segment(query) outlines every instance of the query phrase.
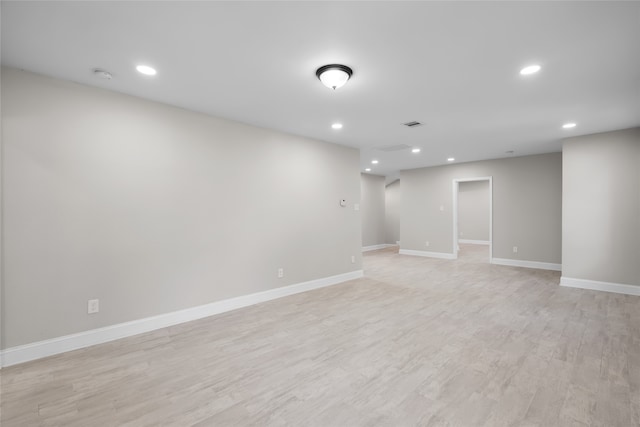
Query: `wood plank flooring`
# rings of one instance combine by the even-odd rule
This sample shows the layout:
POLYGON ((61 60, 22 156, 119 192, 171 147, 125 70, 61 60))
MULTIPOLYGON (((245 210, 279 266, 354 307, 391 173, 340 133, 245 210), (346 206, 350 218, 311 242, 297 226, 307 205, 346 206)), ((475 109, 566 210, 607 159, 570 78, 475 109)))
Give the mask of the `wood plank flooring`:
POLYGON ((201 320, 0 370, 1 426, 476 426, 640 426, 640 297, 559 287, 558 272, 489 265, 487 247, 463 245, 459 260, 453 261, 398 255, 395 248, 365 253, 365 278, 253 306, 201 320))

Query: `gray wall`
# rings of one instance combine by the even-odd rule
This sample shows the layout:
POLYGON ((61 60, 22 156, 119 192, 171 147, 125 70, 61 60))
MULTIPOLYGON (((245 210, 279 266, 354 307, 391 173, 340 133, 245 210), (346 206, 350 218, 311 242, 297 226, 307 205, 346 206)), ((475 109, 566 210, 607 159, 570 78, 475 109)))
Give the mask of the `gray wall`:
POLYGON ((219 300, 361 269, 361 216, 352 207, 360 198, 359 152, 353 149, 250 126, 107 91, 5 68, 2 73, 4 245, 3 346, 10 347, 186 308, 219 300), (89 316, 86 312, 88 299, 100 298, 100 313, 89 316), (277 268, 284 268, 285 278, 277 279, 277 268), (349 201, 348 208, 339 207, 341 197, 349 201))
POLYGON ((640 128, 636 128, 566 139, 563 144, 563 277, 633 285, 640 285, 640 128))
POLYGON ((469 240, 488 241, 490 238, 490 229, 489 225, 490 219, 490 204, 489 181, 472 181, 459 183, 458 198, 458 227, 460 239, 469 240))
POLYGON ((362 221, 362 247, 385 244, 385 177, 363 173, 361 176, 361 200, 360 205, 362 221))
POLYGON ((493 256, 497 258, 554 263, 561 263, 562 153, 540 155, 474 162, 410 170, 401 172, 402 188, 400 239, 402 249, 447 253, 453 253, 452 186, 453 179, 493 176, 493 256), (512 246, 519 246, 518 254, 512 252, 512 246), (425 246, 426 241, 430 241, 430 247, 425 246))
POLYGON ((391 244, 396 244, 396 242, 400 240, 400 180, 396 180, 385 187, 385 229, 386 243, 391 244))

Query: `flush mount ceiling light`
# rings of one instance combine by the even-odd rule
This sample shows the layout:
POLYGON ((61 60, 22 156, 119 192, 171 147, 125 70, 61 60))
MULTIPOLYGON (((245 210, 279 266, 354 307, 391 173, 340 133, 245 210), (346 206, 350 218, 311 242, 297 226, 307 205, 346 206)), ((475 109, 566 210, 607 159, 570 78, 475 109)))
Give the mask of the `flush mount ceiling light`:
POLYGON ((149 66, 145 65, 137 65, 136 70, 142 74, 150 76, 153 76, 157 74, 157 71, 153 68, 149 66))
POLYGON ((540 65, 534 64, 536 65, 531 65, 521 69, 520 74, 523 75, 529 75, 537 73, 541 69, 540 65))
POLYGON ((335 123, 330 126, 334 129, 342 129, 343 125, 340 123, 335 123))
POLYGON ((370 172, 371 170, 371 168, 365 168, 366 173, 367 172, 370 172))
POLYGON ((412 153, 418 153, 422 150, 419 148, 414 148, 410 151, 412 151, 412 153))
POLYGON ((377 160, 372 160, 371 163, 373 164, 377 164, 380 162, 377 160))
POLYGON ((330 64, 319 68, 316 72, 316 75, 323 84, 329 88, 336 89, 344 85, 349 80, 353 73, 352 69, 344 65, 338 64, 330 64))
POLYGON ((452 162, 455 161, 455 158, 451 157, 447 159, 448 162, 452 162))
POLYGON ((570 129, 576 127, 576 123, 570 122, 572 123, 566 123, 562 125, 562 128, 566 129, 570 129))

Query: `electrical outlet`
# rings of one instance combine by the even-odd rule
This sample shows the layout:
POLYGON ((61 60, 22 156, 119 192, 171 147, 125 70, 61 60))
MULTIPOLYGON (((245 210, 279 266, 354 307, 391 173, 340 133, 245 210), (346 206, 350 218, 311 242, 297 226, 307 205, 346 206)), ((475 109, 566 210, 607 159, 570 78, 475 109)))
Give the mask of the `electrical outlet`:
POLYGON ((277 273, 277 277, 279 278, 283 278, 284 276, 284 270, 283 268, 279 268, 277 273))
POLYGON ((360 209, 360 205, 358 204, 354 204, 354 209, 355 211, 359 211, 360 209))
POLYGON ((355 257, 353 254, 351 257, 351 262, 353 265, 356 261, 355 257))
POLYGON ((444 205, 440 205, 439 209, 440 211, 444 211, 444 205))
POLYGON ((513 246, 513 253, 517 253, 518 252, 518 248, 517 246, 513 246))
POLYGON ((430 246, 430 242, 428 241, 426 241, 425 246, 428 247, 430 246))
POLYGON ((463 236, 464 234, 461 230, 459 234, 461 236, 463 236))
POLYGON ((91 299, 93 300, 88 300, 87 309, 88 314, 94 314, 99 312, 99 300, 97 299, 91 299))

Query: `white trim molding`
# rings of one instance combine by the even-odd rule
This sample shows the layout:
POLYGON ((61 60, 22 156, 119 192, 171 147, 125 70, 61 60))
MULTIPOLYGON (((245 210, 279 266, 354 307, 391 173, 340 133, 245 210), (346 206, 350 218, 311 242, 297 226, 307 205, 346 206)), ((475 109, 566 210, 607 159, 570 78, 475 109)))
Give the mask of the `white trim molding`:
POLYGON ((562 271, 562 266, 561 264, 542 262, 521 260, 509 259, 496 258, 492 258, 490 262, 492 264, 508 266, 520 267, 538 269, 557 271, 562 271))
POLYGON ((584 289, 600 291, 616 293, 629 295, 640 296, 640 286, 607 282, 596 281, 584 279, 571 278, 562 276, 560 280, 560 286, 584 289))
POLYGON ((484 240, 476 240, 464 239, 460 239, 459 238, 458 243, 466 244, 485 245, 490 245, 490 241, 484 240))
POLYGON ((291 295, 342 283, 351 280, 363 277, 363 269, 351 272, 309 281, 215 302, 182 310, 100 328, 10 348, 0 351, 0 359, 2 363, 2 368, 34 360, 123 338, 191 321, 272 300, 291 295))
POLYGON ((377 250, 395 246, 396 245, 390 244, 380 244, 376 245, 366 246, 362 247, 362 252, 365 252, 377 250))
POLYGON ((426 257, 442 259, 453 260, 457 259, 457 255, 450 253, 431 252, 414 250, 404 249, 400 249, 399 252, 400 255, 406 255, 426 257))
POLYGON ((487 244, 489 245, 489 255, 490 261, 493 257, 493 246, 492 242, 493 236, 493 176, 487 176, 483 177, 463 178, 452 179, 452 217, 453 225, 452 229, 453 233, 453 247, 454 245, 453 255, 457 258, 460 243, 472 242, 471 241, 459 239, 458 221, 459 211, 458 203, 459 191, 459 184, 462 182, 488 181, 489 187, 489 240, 487 244))

